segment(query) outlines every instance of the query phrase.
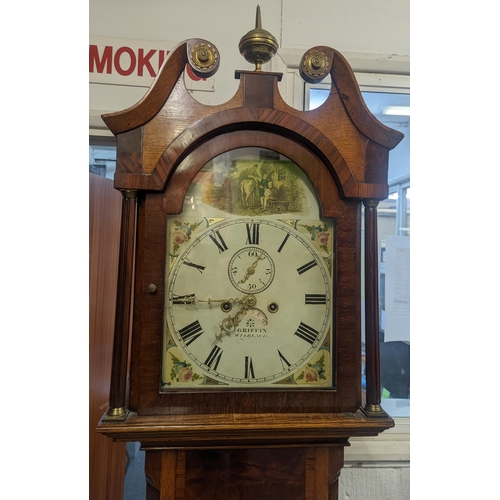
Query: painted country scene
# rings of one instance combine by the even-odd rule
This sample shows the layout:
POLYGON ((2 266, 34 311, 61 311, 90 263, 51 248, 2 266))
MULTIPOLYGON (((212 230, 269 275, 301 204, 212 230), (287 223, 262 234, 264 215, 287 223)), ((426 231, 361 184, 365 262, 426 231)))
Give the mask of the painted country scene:
POLYGON ((198 189, 201 183, 201 203, 230 214, 246 216, 265 215, 292 213, 304 213, 308 211, 307 192, 311 190, 306 185, 307 179, 302 171, 295 163, 272 151, 255 148, 245 148, 221 155, 210 162, 200 171, 201 178, 197 179, 198 189))

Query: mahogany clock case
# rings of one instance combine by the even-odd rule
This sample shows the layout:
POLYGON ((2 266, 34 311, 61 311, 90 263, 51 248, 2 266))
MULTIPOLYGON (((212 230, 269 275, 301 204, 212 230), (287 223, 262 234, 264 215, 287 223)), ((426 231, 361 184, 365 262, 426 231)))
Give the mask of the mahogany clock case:
MULTIPOLYGON (((387 176, 389 151, 401 141, 403 135, 381 124, 367 109, 351 68, 339 52, 323 45, 306 51, 299 65, 300 76, 311 84, 331 75, 331 92, 323 105, 312 111, 296 110, 283 101, 278 86, 282 74, 262 71, 262 65, 276 53, 278 42, 261 27, 259 7, 255 29, 241 39, 240 51, 256 70, 235 72, 240 82, 236 95, 224 104, 205 106, 192 97, 185 86, 184 73, 188 64, 198 77, 210 77, 216 73, 221 59, 216 48, 206 40, 190 39, 180 43, 169 54, 150 89, 140 101, 128 109, 102 116, 105 123, 117 139, 117 160, 114 187, 122 192, 120 249, 109 409, 99 423, 98 431, 117 441, 139 441, 146 452, 147 498, 199 498, 199 494, 217 494, 220 482, 211 480, 214 465, 232 464, 222 490, 227 497, 236 487, 244 499, 254 497, 256 484, 262 484, 263 499, 282 491, 299 498, 338 498, 338 476, 343 463, 343 450, 352 436, 374 436, 395 424, 381 407, 379 358, 377 204, 388 196, 387 176), (304 388, 269 386, 254 389, 235 382, 231 388, 200 388, 193 385, 165 387, 163 360, 168 338, 165 328, 169 310, 175 315, 170 273, 182 261, 169 262, 169 223, 182 212, 187 191, 202 168, 223 153, 247 147, 278 153, 295 164, 313 188, 319 217, 333 221, 330 274, 323 272, 321 297, 331 301, 331 312, 321 313, 331 326, 329 371, 332 375, 324 387, 304 388), (364 227, 365 283, 366 405, 361 386, 361 298, 361 204, 365 206, 364 227), (265 44, 268 54, 262 60, 265 44)), ((198 320, 194 308, 192 321, 185 311, 176 333, 198 320)), ((254 222, 266 223, 274 219, 264 213, 254 216, 254 222)), ((306 299, 319 292, 302 290, 301 303, 306 299)), ((233 257, 247 244, 238 242, 233 257)), ((287 333, 295 335, 296 324, 287 333)), ((214 320, 215 340, 219 341, 214 320)))
MULTIPOLYGON (((189 57, 198 46, 204 51, 212 46, 204 40, 190 39, 180 44, 170 53, 154 83, 143 99, 129 109, 103 116, 104 121, 117 138, 117 166, 114 184, 124 194, 119 278, 110 405, 111 414, 122 415, 126 408, 140 416, 156 415, 293 414, 332 414, 355 413, 362 407, 361 368, 361 203, 365 203, 365 268, 367 406, 385 418, 380 406, 378 338, 378 295, 376 205, 388 195, 387 175, 388 152, 402 140, 402 135, 380 123, 366 108, 349 63, 337 51, 323 46, 310 49, 302 58, 313 62, 309 69, 314 70, 319 53, 324 63, 321 79, 330 73, 332 84, 328 100, 314 111, 298 111, 283 102, 278 86, 282 74, 259 71, 238 71, 239 89, 231 100, 221 105, 205 106, 194 99, 185 88, 183 74, 187 63, 198 72, 189 57), (277 152, 299 165, 314 187, 321 210, 321 216, 335 221, 332 322, 333 333, 332 364, 334 378, 332 388, 319 390, 274 389, 184 390, 161 391, 168 216, 180 213, 189 185, 205 164, 222 153, 240 148, 261 148, 277 152), (129 389, 126 389, 127 360, 130 355, 129 389), (131 346, 128 350, 130 317, 132 321, 131 346)), ((218 62, 205 73, 209 76, 217 71, 218 62)))
POLYGON ((138 199, 138 218, 136 272, 133 336, 130 384, 130 409, 140 415, 194 413, 208 414, 269 412, 314 413, 354 412, 361 405, 360 324, 360 205, 359 201, 341 199, 335 180, 336 174, 335 166, 322 161, 317 154, 295 137, 283 135, 283 129, 248 129, 225 131, 215 137, 208 138, 183 158, 173 171, 162 193, 146 193, 138 199), (186 191, 201 168, 210 160, 224 152, 243 147, 257 147, 275 151, 288 158, 301 167, 316 189, 323 216, 336 220, 334 276, 332 286, 334 293, 333 322, 334 340, 332 361, 335 385, 333 389, 314 390, 266 390, 262 389, 222 390, 174 390, 167 393, 160 391, 163 322, 164 318, 167 216, 181 213, 186 191), (152 294, 147 287, 153 283, 157 288, 152 294))

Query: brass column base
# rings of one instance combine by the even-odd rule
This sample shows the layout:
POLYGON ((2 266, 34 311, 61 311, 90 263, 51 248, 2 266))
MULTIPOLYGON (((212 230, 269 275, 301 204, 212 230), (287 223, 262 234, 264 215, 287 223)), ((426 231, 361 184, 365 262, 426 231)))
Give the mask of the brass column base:
POLYGON ((378 405, 370 404, 366 404, 364 408, 361 408, 361 410, 367 417, 372 418, 390 418, 390 417, 381 406, 382 405, 376 404, 378 405))
POLYGON ((115 422, 126 421, 127 418, 130 412, 131 411, 126 408, 122 407, 118 408, 112 408, 110 407, 106 413, 102 418, 102 421, 113 421, 115 422))

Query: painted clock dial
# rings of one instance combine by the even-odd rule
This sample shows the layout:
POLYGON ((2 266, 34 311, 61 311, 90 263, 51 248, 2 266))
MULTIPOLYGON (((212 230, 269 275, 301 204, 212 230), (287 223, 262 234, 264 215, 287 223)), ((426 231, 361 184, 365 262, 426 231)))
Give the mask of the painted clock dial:
POLYGON ((207 164, 196 177, 188 191, 182 214, 169 217, 167 230, 169 251, 166 281, 162 389, 261 388, 297 389, 333 387, 334 331, 332 286, 334 221, 321 219, 314 190, 300 168, 288 159, 271 151, 246 147, 220 156, 207 164))

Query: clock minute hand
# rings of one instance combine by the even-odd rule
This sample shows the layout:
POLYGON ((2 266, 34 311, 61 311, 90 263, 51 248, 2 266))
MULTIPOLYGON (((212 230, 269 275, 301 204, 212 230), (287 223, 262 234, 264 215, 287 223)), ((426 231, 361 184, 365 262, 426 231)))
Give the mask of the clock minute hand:
POLYGON ((195 294, 179 295, 177 295, 173 294, 172 299, 172 303, 175 304, 183 304, 190 305, 195 304, 197 300, 196 299, 195 294))
POLYGON ((241 298, 219 299, 213 299, 209 298, 206 300, 201 300, 196 299, 196 302, 205 302, 209 304, 213 302, 218 303, 222 303, 221 307, 223 311, 228 312, 232 309, 233 305, 242 305, 243 308, 253 307, 257 302, 256 296, 252 294, 248 294, 241 298))
POLYGON ((241 299, 237 298, 223 299, 211 299, 210 296, 207 300, 202 299, 198 299, 195 294, 179 295, 172 295, 172 304, 178 304, 191 305, 199 303, 208 303, 206 304, 215 303, 220 303, 232 305, 233 304, 244 303, 245 298, 241 299))

